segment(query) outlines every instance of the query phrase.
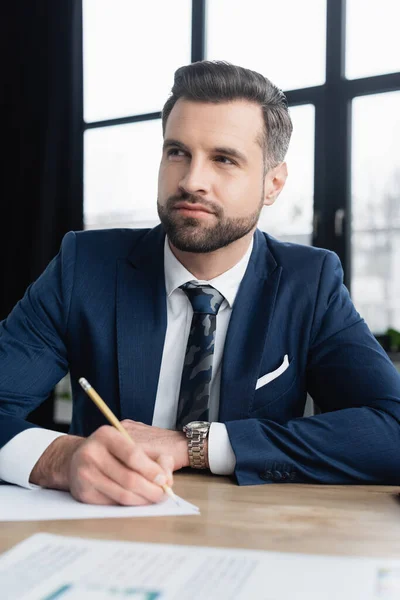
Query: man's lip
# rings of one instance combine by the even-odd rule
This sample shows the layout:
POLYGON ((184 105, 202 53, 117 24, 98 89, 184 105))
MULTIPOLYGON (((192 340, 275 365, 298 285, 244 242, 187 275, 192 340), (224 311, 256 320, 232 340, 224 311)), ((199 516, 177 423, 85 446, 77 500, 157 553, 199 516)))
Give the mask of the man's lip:
POLYGON ((176 209, 184 209, 192 211, 200 211, 213 214, 211 212, 211 211, 204 207, 203 205, 199 204, 194 204, 178 202, 174 207, 176 209))

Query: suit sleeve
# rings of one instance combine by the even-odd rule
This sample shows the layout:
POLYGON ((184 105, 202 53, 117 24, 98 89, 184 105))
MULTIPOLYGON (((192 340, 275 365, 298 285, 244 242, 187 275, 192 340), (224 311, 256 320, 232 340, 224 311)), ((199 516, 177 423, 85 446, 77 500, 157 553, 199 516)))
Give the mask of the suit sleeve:
POLYGON ((321 410, 321 414, 306 418, 296 418, 282 424, 266 419, 254 419, 226 422, 228 433, 236 458, 235 474, 239 485, 284 482, 335 484, 379 484, 400 485, 400 376, 387 356, 355 309, 343 284, 343 273, 338 257, 332 253, 327 253, 320 278, 316 301, 307 362, 307 389, 321 410))
POLYGON ((29 286, 24 296, 16 305, 6 320, 0 322, 0 448, 19 433, 34 426, 26 421, 26 416, 49 396, 54 387, 68 371, 66 341, 68 316, 72 289, 75 260, 75 234, 71 232, 64 237, 60 251, 37 280, 29 286))

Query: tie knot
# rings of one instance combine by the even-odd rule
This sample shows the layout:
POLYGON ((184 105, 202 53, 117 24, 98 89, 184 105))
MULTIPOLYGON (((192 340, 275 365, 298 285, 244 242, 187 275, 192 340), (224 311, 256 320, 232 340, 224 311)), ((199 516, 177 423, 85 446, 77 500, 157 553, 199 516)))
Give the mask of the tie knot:
POLYGON ((185 292, 191 304, 194 312, 199 313, 216 315, 224 299, 224 296, 218 292, 215 288, 207 284, 199 284, 196 282, 188 282, 179 287, 185 292))

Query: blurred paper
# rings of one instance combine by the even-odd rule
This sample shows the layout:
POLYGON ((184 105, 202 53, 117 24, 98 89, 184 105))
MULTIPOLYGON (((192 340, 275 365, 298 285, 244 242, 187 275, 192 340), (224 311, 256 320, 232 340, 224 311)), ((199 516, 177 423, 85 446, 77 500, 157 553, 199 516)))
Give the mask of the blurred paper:
POLYGON ((398 600, 400 596, 400 560, 326 556, 187 546, 94 540, 43 534, 35 534, 0 557, 0 582, 1 598, 13 600, 117 600, 130 597, 136 600, 272 600, 398 600))
POLYGON ((190 515, 199 514, 199 509, 195 506, 178 497, 179 506, 171 498, 167 497, 162 503, 145 506, 130 507, 89 505, 78 502, 67 492, 52 490, 41 488, 27 489, 12 485, 0 485, 0 521, 23 521, 104 518, 118 518, 181 515, 190 515))

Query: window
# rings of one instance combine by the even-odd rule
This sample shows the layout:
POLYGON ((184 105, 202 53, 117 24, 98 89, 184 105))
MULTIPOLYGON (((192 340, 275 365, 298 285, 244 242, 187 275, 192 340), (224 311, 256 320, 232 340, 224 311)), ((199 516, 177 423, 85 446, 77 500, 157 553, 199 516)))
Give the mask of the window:
POLYGON ((84 189, 85 195, 85 228, 126 227, 151 227, 159 222, 156 209, 158 169, 161 156, 162 138, 161 121, 159 119, 123 125, 90 129, 85 134, 84 189))
POLYGON ((276 85, 282 89, 287 90, 319 85, 325 82, 325 57, 326 37, 325 33, 326 11, 326 0, 287 0, 281 3, 274 0, 212 0, 207 3, 206 40, 206 58, 212 60, 226 60, 235 64, 258 71, 267 77, 276 85))
POLYGON ((86 122, 97 121, 137 114, 160 111, 169 93, 175 69, 184 64, 190 63, 190 43, 191 3, 187 0, 174 0, 174 2, 165 2, 161 0, 148 0, 138 3, 131 0, 83 0, 84 60, 84 118, 86 122))
POLYGON ((357 98, 353 101, 352 172, 352 208, 353 212, 352 227, 352 294, 356 307, 375 333, 384 333, 389 326, 400 330, 400 305, 398 301, 400 289, 400 120, 398 116, 400 103, 400 91, 357 98))
POLYGON ((315 114, 314 105, 303 105, 290 108, 290 113, 293 124, 293 132, 286 160, 288 167, 288 176, 285 186, 273 206, 263 208, 259 223, 259 228, 282 240, 311 245, 312 237, 313 204, 314 190, 314 148, 315 114))
POLYGON ((364 0, 346 0, 347 17, 346 62, 346 76, 350 79, 400 71, 400 52, 399 39, 400 5, 399 0, 372 0, 368 2, 364 0))

